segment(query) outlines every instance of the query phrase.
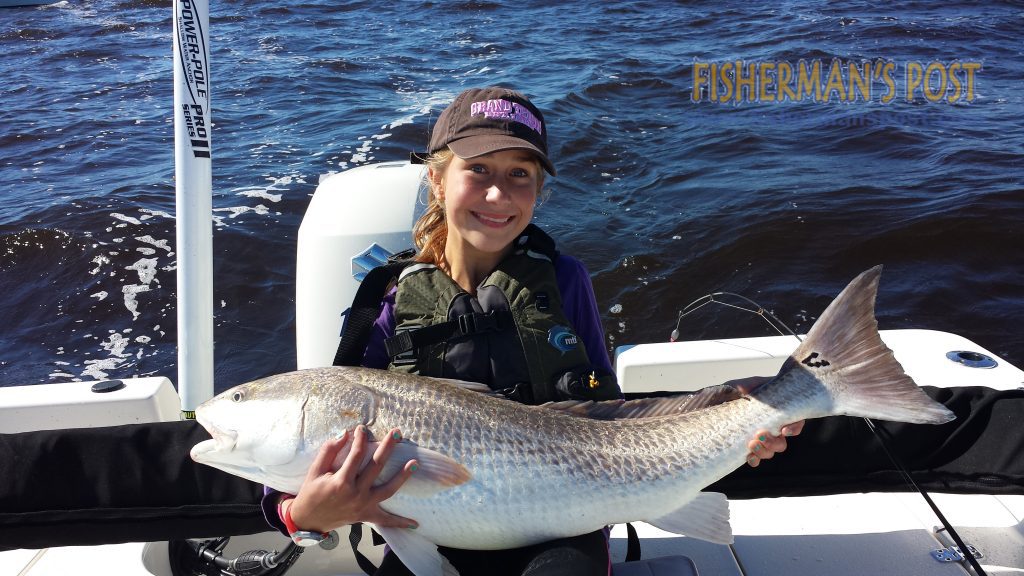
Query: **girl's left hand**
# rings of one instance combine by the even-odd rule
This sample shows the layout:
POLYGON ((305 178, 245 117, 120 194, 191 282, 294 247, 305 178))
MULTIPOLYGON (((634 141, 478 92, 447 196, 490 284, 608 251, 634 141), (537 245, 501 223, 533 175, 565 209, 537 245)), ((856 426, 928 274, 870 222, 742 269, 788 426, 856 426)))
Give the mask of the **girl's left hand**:
MULTIPOLYGON (((786 450, 788 437, 800 434, 806 422, 802 420, 797 422, 788 424, 782 427, 779 435, 775 435, 766 430, 759 430, 748 444, 749 451, 746 462, 752 467, 757 467, 761 461, 772 458, 776 454, 786 450)), ((731 381, 725 383, 736 388, 743 394, 748 394, 772 378, 766 377, 750 377, 731 381)))
POLYGON ((802 431, 805 421, 799 421, 782 427, 780 435, 774 435, 766 430, 760 430, 755 434, 755 438, 748 443, 749 452, 747 458, 748 466, 757 467, 762 460, 770 459, 777 453, 784 452, 787 447, 787 437, 797 435, 802 431))

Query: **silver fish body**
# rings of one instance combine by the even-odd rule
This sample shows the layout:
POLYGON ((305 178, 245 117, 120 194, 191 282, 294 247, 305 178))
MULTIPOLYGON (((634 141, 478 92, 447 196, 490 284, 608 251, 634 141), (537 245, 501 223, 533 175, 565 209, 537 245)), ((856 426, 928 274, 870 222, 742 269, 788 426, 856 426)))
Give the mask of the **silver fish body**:
POLYGON ((877 267, 859 276, 835 299, 775 378, 746 397, 723 391, 726 402, 706 406, 683 397, 615 403, 563 403, 551 406, 526 406, 470 390, 474 385, 376 370, 346 367, 321 368, 274 376, 234 388, 198 408, 197 418, 215 437, 192 449, 196 460, 287 492, 296 493, 322 442, 362 423, 377 437, 398 426, 404 437, 381 478, 391 477, 410 457, 420 460, 420 470, 382 507, 420 523, 417 530, 379 529, 405 564, 421 576, 443 573, 436 545, 468 549, 504 549, 585 533, 616 523, 644 520, 664 529, 717 542, 731 542, 725 497, 700 491, 744 463, 748 441, 758 429, 777 430, 787 422, 838 414, 923 423, 943 423, 954 417, 946 408, 928 398, 903 371, 878 336, 872 309, 880 271, 877 267))

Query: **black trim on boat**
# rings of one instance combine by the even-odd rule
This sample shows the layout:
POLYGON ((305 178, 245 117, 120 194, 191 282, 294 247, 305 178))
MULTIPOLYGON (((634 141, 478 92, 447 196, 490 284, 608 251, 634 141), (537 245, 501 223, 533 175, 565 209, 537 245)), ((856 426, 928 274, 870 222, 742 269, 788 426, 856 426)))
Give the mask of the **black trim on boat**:
MULTIPOLYGON (((191 421, 95 428, 0 434, 0 537, 0 550, 220 537, 269 531, 261 510, 262 486, 193 462, 188 453, 194 445, 210 437, 203 428, 191 421)), ((983 387, 925 388, 926 392, 956 413, 957 419, 939 427, 875 421, 892 439, 891 445, 920 487, 935 492, 1000 494, 1024 494, 1024 429, 1019 422, 1024 410, 1024 390, 995 390, 983 387)), ((912 492, 861 418, 834 417, 809 421, 801 435, 791 440, 788 452, 755 468, 743 467, 707 489, 726 493, 732 499, 867 492, 912 492)))

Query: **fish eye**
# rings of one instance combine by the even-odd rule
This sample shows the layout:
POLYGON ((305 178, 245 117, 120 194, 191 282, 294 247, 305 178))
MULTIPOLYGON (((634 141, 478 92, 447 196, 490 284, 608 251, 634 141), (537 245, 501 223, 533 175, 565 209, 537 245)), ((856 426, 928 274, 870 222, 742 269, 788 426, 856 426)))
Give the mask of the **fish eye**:
POLYGON ((244 391, 239 390, 234 392, 231 397, 232 401, 236 402, 240 402, 244 400, 245 396, 244 391))

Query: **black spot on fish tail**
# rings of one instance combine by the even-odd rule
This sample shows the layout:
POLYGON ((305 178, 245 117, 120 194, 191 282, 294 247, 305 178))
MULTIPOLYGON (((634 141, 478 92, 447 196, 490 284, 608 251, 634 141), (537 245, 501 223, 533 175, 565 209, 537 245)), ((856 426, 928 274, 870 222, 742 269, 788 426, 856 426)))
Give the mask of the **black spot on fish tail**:
POLYGON ((819 361, 814 361, 814 359, 819 357, 819 352, 813 352, 803 359, 801 363, 807 366, 814 368, 826 367, 830 365, 828 361, 823 359, 819 361))

